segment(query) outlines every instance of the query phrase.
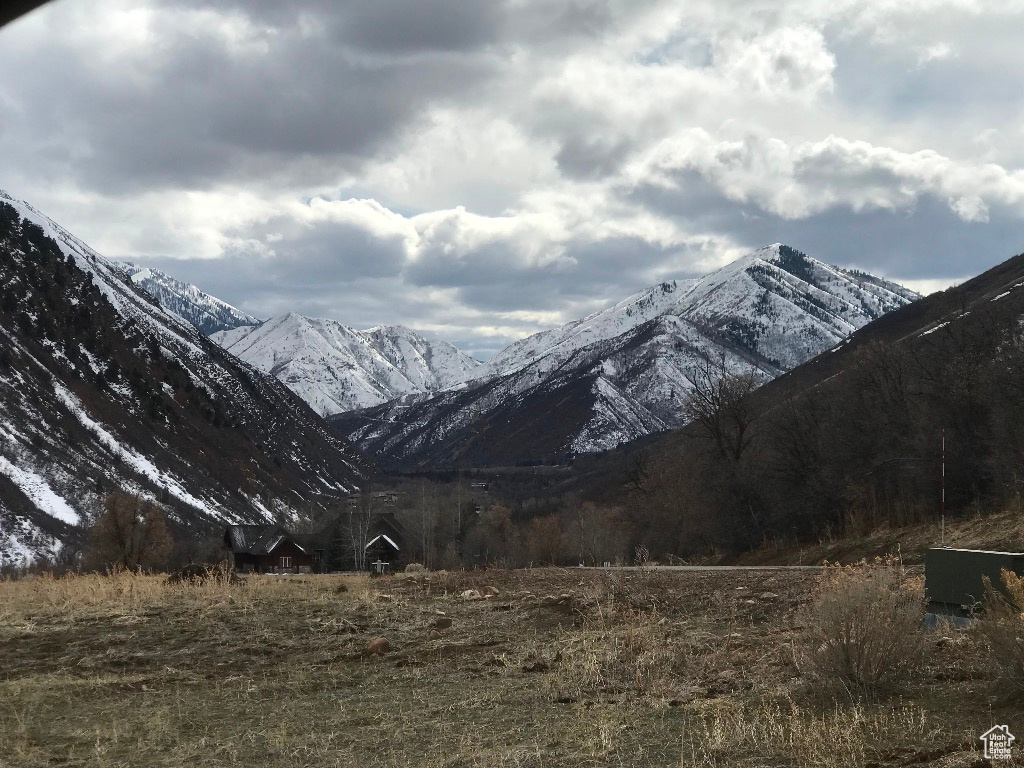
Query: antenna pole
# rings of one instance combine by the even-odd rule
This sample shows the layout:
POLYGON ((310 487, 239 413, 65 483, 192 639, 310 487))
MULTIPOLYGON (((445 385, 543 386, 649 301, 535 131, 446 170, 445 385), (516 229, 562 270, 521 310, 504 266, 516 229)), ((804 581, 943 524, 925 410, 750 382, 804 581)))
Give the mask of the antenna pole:
POLYGON ((941 543, 944 547, 944 524, 945 502, 945 444, 944 427, 941 433, 941 477, 940 484, 941 492, 940 509, 941 543))

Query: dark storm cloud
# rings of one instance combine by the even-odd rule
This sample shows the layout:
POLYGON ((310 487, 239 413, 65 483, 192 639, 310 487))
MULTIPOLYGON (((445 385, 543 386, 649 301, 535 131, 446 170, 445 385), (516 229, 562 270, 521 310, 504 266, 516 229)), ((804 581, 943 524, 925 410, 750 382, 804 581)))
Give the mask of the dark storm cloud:
POLYGON ((224 258, 238 262, 252 262, 257 274, 281 291, 323 290, 327 287, 353 283, 361 279, 393 275, 401 269, 404 259, 404 249, 401 240, 393 237, 381 237, 356 224, 334 221, 323 222, 314 227, 302 227, 289 220, 269 222, 268 231, 280 235, 281 239, 274 238, 270 241, 236 240, 225 248, 224 258))
MULTIPOLYGON (((500 238, 469 248, 456 256, 446 252, 443 245, 424 248, 416 260, 407 267, 404 277, 410 286, 426 287, 437 286, 456 290, 461 303, 470 307, 500 312, 519 310, 538 310, 550 308, 552 294, 578 274, 578 267, 562 259, 543 264, 530 264, 524 257, 515 238, 500 238)), ((551 245, 552 252, 558 247, 551 245)))
MULTIPOLYGON (((294 27, 300 23, 318 26, 337 43, 380 54, 407 54, 428 51, 468 51, 481 48, 499 40, 507 13, 506 2, 467 3, 462 0, 418 0, 414 3, 401 0, 376 0, 369 2, 358 0, 306 0, 300 3, 275 0, 222 0, 216 5, 221 12, 228 9, 251 20, 277 28, 294 27)), ((162 5, 197 10, 208 9, 210 4, 201 0, 172 0, 162 5)))
POLYGON ((614 237, 596 241, 582 236, 564 245, 551 244, 548 260, 541 258, 539 263, 528 262, 517 248, 518 240, 514 236, 473 248, 457 259, 440 248, 423 252, 406 270, 405 279, 414 286, 445 286, 456 289, 461 304, 484 311, 510 312, 515 310, 542 311, 558 306, 605 300, 612 303, 658 280, 666 260, 682 261, 683 248, 661 247, 640 237, 614 237))
POLYGON ((611 141, 598 137, 577 135, 567 138, 555 156, 555 160, 560 171, 568 178, 586 180, 603 178, 611 175, 618 170, 630 151, 631 145, 623 140, 611 141))
MULTIPOLYGON (((419 11, 405 14, 404 23, 392 3, 393 20, 374 2, 375 11, 352 12, 354 18, 324 19, 303 27, 294 19, 280 27, 250 29, 241 44, 215 25, 206 30, 169 23, 160 46, 130 48, 121 53, 114 68, 96 61, 88 52, 58 38, 45 50, 36 50, 20 62, 23 76, 6 83, 10 101, 37 105, 25 117, 37 123, 19 126, 28 134, 57 134, 77 158, 65 168, 82 182, 114 193, 157 187, 206 188, 226 180, 234 183, 265 180, 329 182, 341 174, 354 172, 412 122, 429 103, 439 103, 493 76, 495 62, 486 55, 366 56, 358 50, 373 23, 398 46, 403 29, 411 30, 419 11), (36 98, 55 81, 62 82, 62 98, 49 101, 36 98), (332 32, 353 38, 344 45, 332 32)), ((488 23, 486 14, 449 14, 461 22, 443 26, 451 35, 442 39, 439 29, 416 38, 423 49, 474 49, 488 23)), ((415 52, 412 36, 405 52, 415 52)))
POLYGON ((504 12, 499 3, 467 3, 463 0, 430 0, 423 2, 410 3, 403 0, 375 0, 371 2, 354 2, 333 19, 332 27, 339 38, 354 46, 365 50, 404 53, 420 51, 454 51, 473 50, 497 42, 504 12))

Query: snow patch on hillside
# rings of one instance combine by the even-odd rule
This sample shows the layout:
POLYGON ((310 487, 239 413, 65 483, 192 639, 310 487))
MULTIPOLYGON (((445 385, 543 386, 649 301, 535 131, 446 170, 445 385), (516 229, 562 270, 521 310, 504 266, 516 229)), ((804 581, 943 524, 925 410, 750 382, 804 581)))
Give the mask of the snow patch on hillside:
POLYGON ((58 382, 54 382, 54 389, 59 399, 87 430, 95 434, 101 444, 135 471, 159 487, 164 489, 174 497, 198 510, 214 516, 219 516, 217 508, 190 494, 178 480, 160 471, 151 460, 120 443, 109 431, 88 416, 78 399, 58 382))
POLYGON ((30 468, 16 466, 4 457, 0 455, 0 473, 5 474, 38 509, 56 519, 71 525, 78 525, 82 519, 66 500, 52 489, 47 479, 30 468))
POLYGON ((162 308, 194 326, 206 334, 242 327, 258 325, 261 321, 222 300, 204 292, 196 286, 176 279, 161 271, 149 268, 144 268, 125 262, 123 266, 130 280, 155 298, 162 308))

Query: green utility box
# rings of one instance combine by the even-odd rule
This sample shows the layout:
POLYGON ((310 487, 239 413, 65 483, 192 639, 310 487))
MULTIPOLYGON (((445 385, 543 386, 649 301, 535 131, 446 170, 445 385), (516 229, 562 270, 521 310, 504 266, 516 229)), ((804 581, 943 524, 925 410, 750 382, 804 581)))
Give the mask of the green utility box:
POLYGON ((927 550, 925 560, 925 588, 928 612, 936 615, 958 617, 968 617, 984 599, 984 577, 988 577, 995 588, 1003 589, 1001 572, 1006 569, 1024 577, 1024 553, 1012 553, 935 547, 927 550))

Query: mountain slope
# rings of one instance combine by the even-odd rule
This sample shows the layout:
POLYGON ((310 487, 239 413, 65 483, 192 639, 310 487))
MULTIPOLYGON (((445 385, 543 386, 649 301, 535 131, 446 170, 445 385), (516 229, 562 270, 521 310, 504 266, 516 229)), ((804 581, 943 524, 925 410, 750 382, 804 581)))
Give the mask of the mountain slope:
POLYGON ((472 379, 507 375, 533 364, 538 364, 537 370, 543 374, 549 372, 563 363, 577 351, 592 344, 619 336, 646 322, 667 312, 684 296, 696 286, 699 280, 666 282, 635 294, 609 308, 594 313, 580 320, 572 321, 558 328, 537 333, 515 342, 481 365, 472 374, 472 379))
POLYGON ((942 520, 1019 509, 1024 450, 1024 411, 1020 406, 1024 368, 1024 255, 1018 255, 970 280, 886 314, 852 333, 844 342, 757 389, 746 405, 757 417, 750 427, 755 447, 739 463, 720 456, 707 430, 698 424, 651 437, 614 454, 595 455, 575 462, 573 479, 560 492, 584 492, 605 502, 665 510, 665 516, 640 535, 667 551, 685 555, 686 539, 710 541, 722 549, 743 549, 769 541, 834 539, 847 548, 865 533, 885 541, 884 529, 926 523, 938 542, 942 520), (671 534, 672 521, 680 522, 689 536, 671 534))
POLYGON ((211 337, 231 353, 262 371, 278 378, 323 416, 376 405, 407 394, 431 392, 458 384, 479 364, 447 342, 428 340, 403 326, 380 326, 362 332, 332 320, 310 318, 294 313, 267 320, 259 326, 216 333, 211 337))
POLYGON ((261 321, 249 315, 219 299, 204 292, 194 285, 178 280, 163 272, 126 263, 125 267, 132 281, 156 299, 160 305, 195 326, 206 335, 241 327, 258 325, 261 321))
POLYGON ((181 533, 208 531, 225 522, 258 522, 309 511, 322 500, 344 496, 363 483, 369 466, 349 444, 335 434, 298 398, 274 380, 237 361, 173 313, 157 305, 131 281, 131 269, 105 259, 30 206, 0 192, 0 554, 6 562, 78 546, 105 493, 115 490, 142 494, 167 504, 171 525, 181 533))
POLYGON ((372 409, 331 417, 330 422, 390 467, 449 466, 459 462, 492 464, 560 461, 581 453, 600 451, 681 424, 680 408, 696 372, 711 363, 731 371, 749 371, 765 382, 841 341, 854 329, 914 299, 916 294, 879 278, 833 267, 783 245, 772 245, 755 252, 696 282, 662 284, 588 318, 518 342, 478 369, 484 373, 464 386, 428 397, 407 397, 372 409))

